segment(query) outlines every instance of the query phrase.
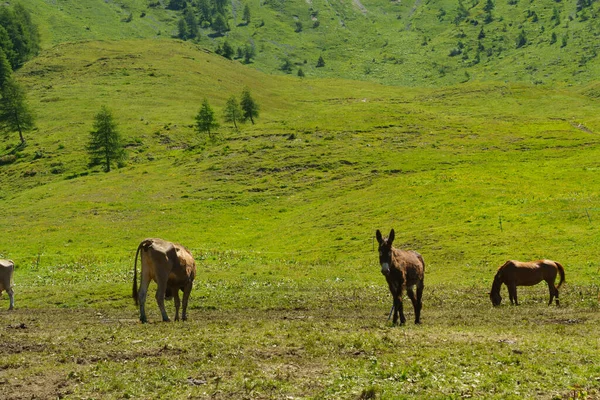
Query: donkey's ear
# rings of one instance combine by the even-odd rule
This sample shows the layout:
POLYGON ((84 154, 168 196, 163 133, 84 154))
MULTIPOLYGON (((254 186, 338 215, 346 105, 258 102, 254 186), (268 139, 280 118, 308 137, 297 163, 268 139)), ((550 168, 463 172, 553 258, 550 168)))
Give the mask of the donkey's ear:
POLYGON ((382 235, 380 231, 378 229, 376 232, 376 237, 379 244, 381 244, 383 241, 382 235))
POLYGON ((395 236, 395 232, 394 229, 391 229, 390 233, 388 237, 388 244, 391 245, 394 240, 395 236))

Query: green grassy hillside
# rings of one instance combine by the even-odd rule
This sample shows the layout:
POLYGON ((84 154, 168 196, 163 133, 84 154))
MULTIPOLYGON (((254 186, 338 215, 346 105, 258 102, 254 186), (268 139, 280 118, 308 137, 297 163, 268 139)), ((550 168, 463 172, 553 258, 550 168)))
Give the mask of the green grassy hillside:
MULTIPOLYGON (((250 1, 254 17, 265 22, 236 27, 227 36, 237 46, 251 39, 260 51, 251 66, 215 55, 213 51, 224 40, 204 30, 198 44, 172 39, 179 14, 139 1, 39 2, 30 0, 44 39, 44 51, 14 74, 26 89, 38 128, 25 134, 27 145, 19 148, 17 135, 8 136, 0 149, 0 257, 15 260, 16 311, 6 312, 6 294, 0 296, 0 385, 7 398, 327 398, 596 398, 599 392, 598 311, 599 264, 597 254, 600 215, 600 118, 594 56, 578 67, 587 42, 571 46, 594 32, 595 19, 573 15, 571 2, 498 3, 485 37, 497 48, 471 67, 461 66, 462 55, 447 56, 461 39, 463 55, 482 25, 472 22, 485 4, 469 4, 469 18, 453 26, 454 2, 316 1, 250 1), (132 264, 138 242, 152 235, 179 242, 192 249, 198 268, 187 323, 160 324, 152 287, 147 306, 151 324, 140 325, 131 296, 132 264), (374 230, 396 229, 396 246, 418 250, 426 261, 423 325, 394 328, 385 320, 391 303, 374 246, 374 230), (560 291, 561 307, 548 307, 546 286, 519 287, 520 307, 492 307, 487 295, 495 269, 507 259, 553 258, 565 265, 567 281, 560 291), (105 104, 112 110, 129 154, 124 166, 107 173, 89 165, 85 148, 96 112, 105 104), (248 87, 261 108, 256 125, 243 124, 238 132, 223 122, 214 142, 194 131, 194 117, 205 97, 220 117, 227 98, 248 87), (552 7, 560 8, 563 21, 553 29, 569 31, 569 44, 558 51, 539 39, 509 52, 513 34, 534 24, 530 8, 545 22, 552 7), (308 76, 304 79, 276 71, 285 56, 300 64, 308 76), (313 21, 309 8, 318 9, 319 26, 294 33, 294 18, 313 21), (323 53, 327 66, 313 69, 313 60, 323 53), (509 10, 521 23, 507 23, 509 10)), ((410 322, 413 312, 407 299, 404 309, 410 322)))
MULTIPOLYGON (((398 244, 423 251, 431 265, 432 280, 443 280, 466 271, 484 281, 503 259, 553 257, 581 272, 595 262, 596 226, 598 222, 598 190, 595 184, 600 123, 594 87, 553 89, 517 84, 470 84, 440 89, 408 89, 345 81, 273 77, 210 54, 190 43, 170 41, 123 41, 64 44, 49 49, 18 72, 38 118, 38 130, 29 134, 29 144, 12 164, 0 166, 2 216, 7 234, 0 240, 0 252, 26 266, 40 254, 50 262, 55 257, 71 259, 86 254, 102 259, 129 257, 136 244, 147 235, 176 239, 197 250, 231 250, 268 257, 328 263, 338 260, 362 266, 375 264, 372 239, 375 229, 397 229, 398 244), (205 96, 219 113, 229 95, 240 93, 243 87, 249 87, 262 109, 257 125, 244 125, 238 133, 223 123, 217 143, 210 142, 193 131, 193 119, 205 96), (94 115, 104 103, 110 107, 128 144, 128 166, 108 174, 87 167, 86 145, 94 115)), ((18 142, 14 137, 3 152, 9 153, 18 142)), ((579 274, 571 279, 589 280, 593 277, 579 274)))
MULTIPOLYGON (((486 11, 487 1, 463 1, 462 14, 456 1, 438 0, 423 2, 419 0, 402 1, 376 0, 353 1, 305 0, 276 1, 234 0, 226 7, 230 30, 220 37, 207 25, 202 26, 196 42, 213 51, 227 42, 235 49, 249 45, 257 51, 251 66, 265 72, 284 74, 280 69, 286 60, 293 65, 289 72, 295 75, 300 68, 311 77, 342 77, 397 85, 432 86, 494 80, 546 84, 561 82, 584 83, 597 78, 600 69, 595 43, 600 30, 596 16, 599 6, 596 2, 579 10, 576 0, 557 2, 553 0, 529 1, 495 1, 490 12, 486 11), (249 24, 242 22, 242 9, 246 3, 250 8, 252 17, 249 24), (325 59, 325 66, 319 69, 315 66, 320 55, 325 59), (521 45, 516 44, 520 34, 523 38, 521 45)), ((97 0, 49 2, 37 0, 23 0, 39 22, 46 47, 67 41, 139 38, 169 38, 177 35, 180 12, 165 10, 166 2, 150 2, 138 0, 107 1, 97 0)))

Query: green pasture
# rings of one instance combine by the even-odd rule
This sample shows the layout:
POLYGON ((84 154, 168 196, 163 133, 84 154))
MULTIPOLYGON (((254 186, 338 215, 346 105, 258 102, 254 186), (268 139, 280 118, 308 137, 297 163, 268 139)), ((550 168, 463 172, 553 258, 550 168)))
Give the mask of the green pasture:
MULTIPOLYGON (((0 384, 9 398, 423 398, 595 398, 599 393, 598 310, 599 265, 597 252, 600 211, 598 178, 600 123, 595 84, 550 87, 506 82, 473 83, 435 88, 400 87, 345 80, 272 76, 214 55, 198 44, 170 40, 65 42, 49 48, 17 72, 37 118, 37 129, 26 134, 27 146, 19 149, 15 135, 4 141, 0 156, 16 155, 0 166, 0 219, 3 223, 0 256, 15 260, 16 312, 0 312, 1 351, 0 384), (149 325, 139 325, 130 292, 135 248, 143 238, 156 236, 183 243, 195 254, 198 270, 188 323, 158 324, 158 309, 149 295, 149 325), (391 304, 372 239, 377 228, 387 232, 394 227, 397 246, 422 252, 427 265, 422 326, 393 327, 385 320, 391 304), (527 260, 550 257, 565 265, 567 281, 561 290, 561 308, 547 306, 547 287, 519 288, 521 306, 492 308, 487 295, 495 269, 509 258, 527 260), (95 115, 103 104, 110 108, 127 143, 127 165, 107 173, 88 165, 85 148, 95 115), (237 131, 223 123, 214 142, 195 132, 192 124, 204 97, 219 114, 230 94, 238 95, 247 86, 262 109, 256 125, 245 124, 237 131)), ((405 302, 407 320, 412 321, 412 306, 405 302)))

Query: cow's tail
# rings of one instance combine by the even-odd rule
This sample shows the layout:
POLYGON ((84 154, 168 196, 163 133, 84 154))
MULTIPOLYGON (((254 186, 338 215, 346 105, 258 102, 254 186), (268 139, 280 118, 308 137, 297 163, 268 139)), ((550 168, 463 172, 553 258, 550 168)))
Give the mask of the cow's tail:
POLYGON ((134 261, 134 274, 133 281, 132 296, 137 307, 139 305, 138 298, 137 274, 137 261, 141 248, 148 244, 146 239, 140 243, 140 244, 137 249, 134 261))
POLYGON ((565 275, 564 268, 560 263, 556 262, 555 263, 556 265, 560 276, 560 280, 558 286, 555 288, 559 289, 564 282, 565 280, 565 275))

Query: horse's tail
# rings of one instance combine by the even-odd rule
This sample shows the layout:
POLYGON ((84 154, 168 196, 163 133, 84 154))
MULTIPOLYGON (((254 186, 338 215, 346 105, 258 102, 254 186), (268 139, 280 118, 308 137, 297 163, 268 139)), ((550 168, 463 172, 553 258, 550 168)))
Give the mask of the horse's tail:
POLYGON ((558 290, 565 281, 565 275, 564 268, 560 263, 556 262, 555 263, 556 265, 560 276, 560 280, 558 286, 556 286, 556 287, 558 290))
POLYGON ((132 296, 135 302, 136 306, 139 306, 138 299, 137 275, 137 261, 141 248, 148 244, 148 240, 144 240, 138 246, 134 260, 134 276, 133 281, 132 296))

